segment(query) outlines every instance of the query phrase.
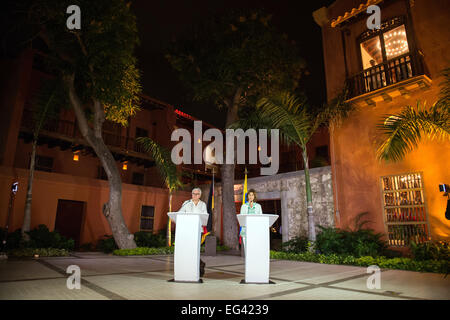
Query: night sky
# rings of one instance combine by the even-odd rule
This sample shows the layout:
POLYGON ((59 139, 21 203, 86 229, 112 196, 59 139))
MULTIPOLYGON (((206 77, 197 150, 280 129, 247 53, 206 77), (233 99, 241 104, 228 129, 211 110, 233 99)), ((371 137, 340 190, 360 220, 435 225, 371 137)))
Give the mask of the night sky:
POLYGON ((182 31, 198 21, 209 17, 214 14, 225 13, 231 9, 262 8, 272 15, 272 22, 281 33, 286 33, 290 39, 296 40, 301 55, 306 61, 310 74, 304 89, 311 103, 317 105, 322 104, 326 99, 326 92, 323 59, 321 29, 313 20, 312 12, 324 6, 329 6, 334 0, 317 0, 311 1, 289 0, 282 1, 266 0, 253 1, 247 0, 230 0, 226 1, 212 0, 178 1, 170 0, 135 0, 132 5, 136 15, 141 44, 137 51, 137 55, 142 76, 143 91, 146 95, 166 102, 185 112, 219 127, 224 127, 225 118, 223 112, 211 107, 190 101, 183 85, 178 79, 178 75, 164 58, 166 48, 172 37, 177 37, 182 31))

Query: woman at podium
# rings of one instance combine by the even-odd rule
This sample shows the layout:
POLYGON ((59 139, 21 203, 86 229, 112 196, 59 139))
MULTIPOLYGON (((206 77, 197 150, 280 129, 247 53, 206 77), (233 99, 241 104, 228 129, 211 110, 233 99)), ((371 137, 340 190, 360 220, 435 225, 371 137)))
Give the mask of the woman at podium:
MULTIPOLYGON (((248 198, 248 202, 247 202, 242 205, 240 210, 240 214, 262 214, 262 209, 260 204, 256 203, 257 198, 256 196, 256 192, 254 189, 250 189, 247 196, 248 198)), ((245 228, 244 225, 241 229, 240 235, 242 238, 244 245, 245 243, 245 228)))

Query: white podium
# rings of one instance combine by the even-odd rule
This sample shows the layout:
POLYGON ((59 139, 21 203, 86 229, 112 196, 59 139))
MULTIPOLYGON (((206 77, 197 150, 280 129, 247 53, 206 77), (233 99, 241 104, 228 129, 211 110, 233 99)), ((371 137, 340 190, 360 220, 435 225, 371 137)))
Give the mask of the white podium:
POLYGON ((240 226, 246 226, 246 233, 244 246, 245 252, 245 283, 269 283, 270 261, 270 242, 269 229, 277 219, 279 215, 267 214, 239 214, 237 216, 240 226))
POLYGON ((201 213, 169 212, 168 215, 172 221, 176 223, 174 261, 174 282, 201 282, 199 274, 200 264, 200 251, 202 226, 207 225, 209 215, 201 213))

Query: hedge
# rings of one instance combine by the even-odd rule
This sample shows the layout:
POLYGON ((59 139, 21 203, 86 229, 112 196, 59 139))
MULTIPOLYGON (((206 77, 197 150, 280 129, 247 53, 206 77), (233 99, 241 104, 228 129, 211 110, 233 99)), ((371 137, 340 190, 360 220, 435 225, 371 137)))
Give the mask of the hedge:
POLYGON ((8 250, 8 255, 14 257, 34 257, 35 254, 39 255, 39 257, 46 257, 65 256, 69 256, 69 251, 65 249, 47 248, 22 248, 18 249, 13 249, 9 251, 8 250))
MULTIPOLYGON (((118 249, 113 251, 113 255, 125 256, 140 255, 160 255, 173 254, 174 252, 174 246, 170 246, 172 247, 161 247, 157 248, 147 247, 138 247, 134 249, 118 249)), ((218 251, 222 251, 229 250, 229 248, 225 246, 217 246, 216 249, 218 251)), ((204 252, 204 246, 201 247, 201 252, 204 252)))
POLYGON ((311 253, 310 252, 300 253, 291 253, 274 251, 270 251, 270 258, 273 259, 292 260, 328 264, 338 264, 360 266, 365 266, 376 265, 381 268, 390 269, 396 269, 413 271, 426 272, 441 273, 448 274, 450 267, 450 262, 447 260, 427 260, 419 261, 408 258, 389 258, 382 256, 375 257, 367 256, 360 257, 358 258, 353 256, 332 254, 328 255, 311 253))

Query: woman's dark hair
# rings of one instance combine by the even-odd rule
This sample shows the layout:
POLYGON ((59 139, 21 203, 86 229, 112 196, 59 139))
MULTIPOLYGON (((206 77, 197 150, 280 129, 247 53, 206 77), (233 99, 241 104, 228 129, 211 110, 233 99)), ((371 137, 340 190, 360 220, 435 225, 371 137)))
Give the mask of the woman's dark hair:
POLYGON ((254 195, 254 202, 258 201, 257 200, 257 195, 255 190, 254 189, 250 189, 247 194, 247 195, 251 193, 255 194, 254 195))

